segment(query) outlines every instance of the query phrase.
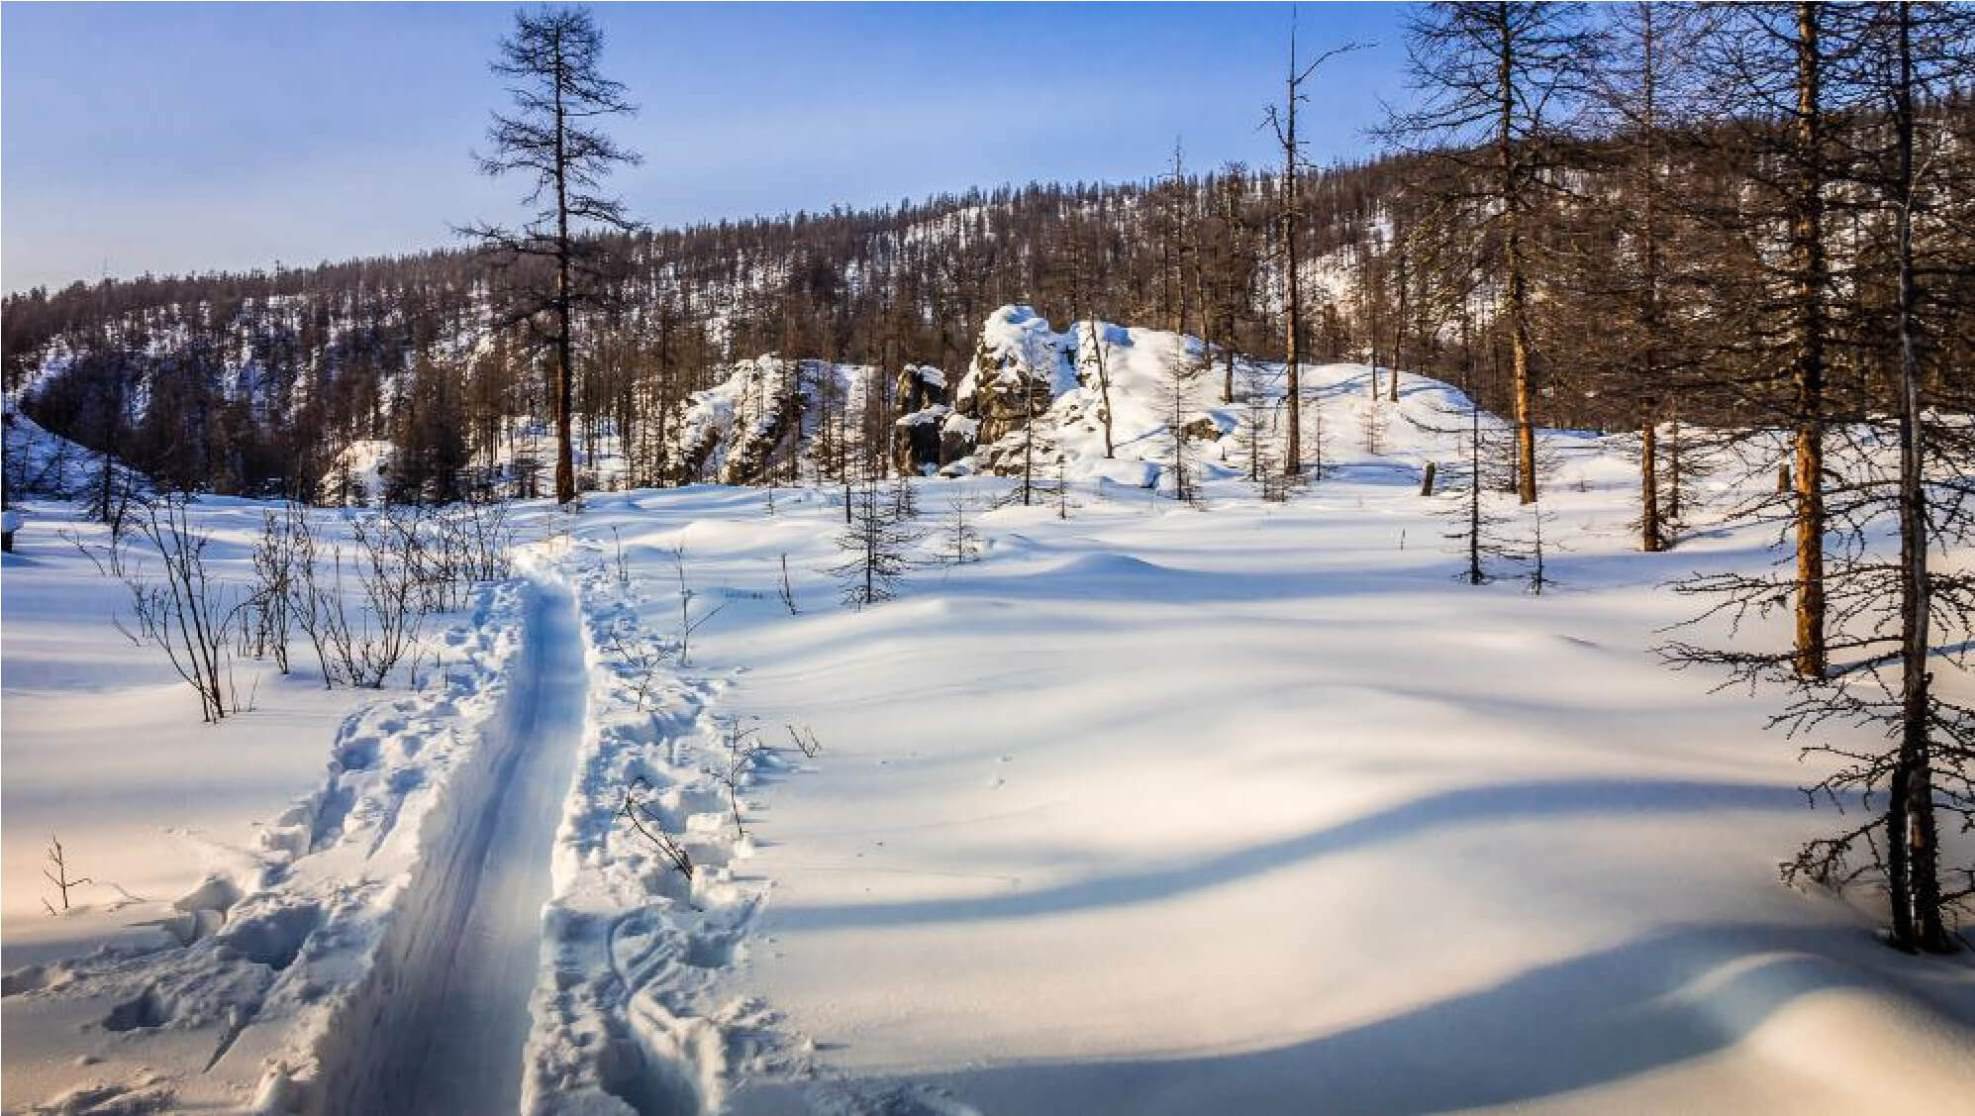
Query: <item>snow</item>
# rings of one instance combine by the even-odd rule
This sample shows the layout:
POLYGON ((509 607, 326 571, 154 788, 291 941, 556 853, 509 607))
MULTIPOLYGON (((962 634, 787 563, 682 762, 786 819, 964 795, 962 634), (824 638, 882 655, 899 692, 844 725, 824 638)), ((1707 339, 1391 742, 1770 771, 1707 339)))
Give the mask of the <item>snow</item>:
MULTIPOLYGON (((533 1114, 718 1110, 730 1067, 729 1034, 759 1022, 755 1005, 721 995, 716 977, 740 959, 742 944, 766 894, 760 881, 739 878, 735 867, 754 853, 753 843, 735 829, 730 800, 713 773, 733 761, 721 746, 737 726, 722 725, 712 710, 728 680, 666 672, 648 689, 643 673, 623 666, 620 648, 632 640, 680 658, 679 629, 661 630, 661 617, 678 617, 678 584, 654 582, 644 557, 656 554, 648 526, 633 520, 620 538, 639 574, 621 580, 608 566, 594 531, 564 558, 585 603, 583 647, 590 667, 589 715, 574 781, 553 846, 554 898, 543 915, 544 967, 536 987, 522 1111, 533 1114), (651 784, 650 822, 679 837, 693 865, 689 880, 621 818, 626 793, 639 778, 651 784)), ((743 795, 786 765, 775 753, 762 751, 740 768, 743 795)), ((763 1054, 736 1042, 733 1059, 758 1068, 763 1054)), ((742 824, 751 821, 752 806, 742 802, 742 824)))
MULTIPOLYGON (((1760 726, 1775 695, 1709 692, 1707 679, 1665 671, 1651 650, 1693 607, 1663 586, 1694 568, 1758 570, 1778 555, 1764 532, 1699 522, 1671 553, 1635 552, 1627 441, 1548 433, 1551 589, 1458 584, 1437 501, 1417 495, 1421 467, 1456 465, 1455 389, 1403 374, 1399 403, 1374 402, 1362 365, 1304 368, 1326 420, 1328 476, 1276 504, 1242 480, 1244 406, 1218 402, 1219 364, 1195 388, 1220 437, 1202 440, 1204 510, 1177 504, 1156 487, 1170 446, 1163 371, 1196 344, 1167 333, 1005 314, 989 324, 987 349, 1048 375, 1072 506, 1007 506, 1010 479, 982 476, 915 480, 928 528, 958 499, 985 543, 980 562, 916 567, 898 600, 854 612, 835 605, 840 509, 825 490, 695 486, 591 495, 573 516, 525 506, 519 577, 479 589, 469 612, 433 623, 435 659, 382 694, 322 690, 310 673, 263 679, 258 710, 207 728, 181 684, 102 619, 120 591, 54 529, 97 539, 66 504, 38 502, 4 580, 5 1107, 96 1113, 158 1106, 268 1111, 1274 1113, 1448 1110, 1861 1112, 1935 1103, 1975 1085, 1975 972, 1964 959, 1908 959, 1878 945, 1870 900, 1785 889, 1775 863, 1837 822, 1796 790, 1818 772, 1760 726), (146 898, 84 889, 85 910, 48 917, 37 871, 51 829, 81 871, 146 898), (1103 340, 1118 456, 1104 459, 1084 349, 1103 340), (646 814, 692 857, 690 879, 623 818, 627 791, 644 785, 646 814), (1379 453, 1363 446, 1367 413, 1383 416, 1379 453), (777 594, 785 565, 797 611, 777 594)), ((248 501, 200 501, 219 564, 236 577, 261 507, 248 501)), ((700 399, 705 423, 756 423, 744 377, 700 399)), ((819 364, 848 392, 869 390, 870 373, 819 364)), ((1745 624, 1741 640, 1786 641, 1779 619, 1745 624)), ((1940 684, 1966 697, 1969 679, 1944 661, 1940 684)))
POLYGON ((463 871, 478 878, 454 894, 456 930, 447 937, 458 946, 439 962, 444 971, 437 996, 423 1008, 427 1018, 406 1028, 433 1036, 427 1047, 402 1050, 411 1083, 385 1091, 384 1108, 411 1113, 444 1111, 483 1112, 514 1111, 520 1099, 521 1075, 515 1058, 529 1034, 531 975, 540 955, 541 910, 550 895, 550 870, 543 850, 550 844, 582 731, 585 695, 584 664, 576 632, 574 598, 547 578, 537 578, 526 626, 525 660, 518 673, 524 691, 517 694, 506 770, 474 822, 481 832, 465 848, 470 859, 463 871))
MULTIPOLYGON (((79 1077, 102 1096, 76 1111, 119 1111, 147 1096, 238 1109, 281 1077, 274 1094, 318 1101, 352 1037, 351 1014, 391 993, 375 979, 433 879, 418 871, 447 845, 462 784, 477 779, 474 742, 501 705, 505 665, 519 628, 514 586, 488 586, 468 614, 440 619, 414 678, 397 672, 398 693, 324 689, 303 645, 295 648, 297 672, 287 678, 252 660, 254 708, 213 727, 198 723, 198 700, 151 649, 132 646, 109 622, 125 590, 95 569, 107 532, 58 505, 35 505, 36 518, 58 523, 98 557, 48 532, 5 557, 4 830, 7 1106, 52 1096, 79 1077), (42 852, 51 833, 60 836, 74 874, 96 881, 76 891, 78 907, 51 918, 43 909, 42 852)), ((206 554, 218 579, 239 584, 262 509, 248 501, 212 500, 193 506, 193 526, 215 539, 206 554)), ((326 543, 348 543, 339 515, 317 513, 326 543)))
POLYGON ((348 477, 348 492, 336 494, 358 504, 373 505, 382 502, 387 490, 389 473, 396 450, 393 442, 383 439, 357 439, 352 441, 335 457, 331 467, 332 476, 348 477))
POLYGON ((73 499, 100 480, 100 457, 69 440, 46 430, 17 408, 15 397, 5 398, 0 438, 4 438, 4 465, 8 490, 12 498, 34 495, 73 499))

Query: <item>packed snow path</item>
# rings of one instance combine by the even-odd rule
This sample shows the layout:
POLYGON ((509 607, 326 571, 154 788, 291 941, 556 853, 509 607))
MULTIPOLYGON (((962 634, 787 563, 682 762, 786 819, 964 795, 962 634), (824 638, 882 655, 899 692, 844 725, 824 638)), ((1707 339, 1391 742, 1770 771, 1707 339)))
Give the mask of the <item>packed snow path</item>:
POLYGON ((518 1110, 522 1051, 529 1029, 528 1000, 538 968, 541 911, 550 894, 551 850, 582 729, 586 684, 583 653, 572 595, 561 586, 540 580, 533 586, 524 647, 505 724, 493 784, 466 823, 473 828, 449 862, 432 866, 445 874, 439 901, 424 915, 420 933, 433 937, 437 963, 424 988, 410 990, 423 1000, 396 1052, 404 1061, 386 1072, 379 1098, 385 1113, 498 1113, 518 1110))

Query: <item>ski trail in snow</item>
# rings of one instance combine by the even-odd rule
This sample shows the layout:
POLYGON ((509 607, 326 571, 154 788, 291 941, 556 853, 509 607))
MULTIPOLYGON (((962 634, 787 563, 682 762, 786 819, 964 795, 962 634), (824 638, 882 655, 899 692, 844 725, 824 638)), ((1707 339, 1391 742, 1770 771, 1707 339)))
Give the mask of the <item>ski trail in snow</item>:
POLYGON ((587 683, 573 597, 565 587, 543 581, 533 585, 523 652, 495 780, 477 808, 458 822, 475 828, 445 868, 447 898, 428 914, 420 933, 443 935, 437 955, 445 961, 444 973, 428 974, 427 1001, 400 1054, 412 1060, 393 1076, 401 1084, 383 1096, 388 1113, 514 1113, 519 1105, 523 1048, 529 1032, 529 998, 539 966, 541 910, 551 895, 550 854, 582 732, 587 683))

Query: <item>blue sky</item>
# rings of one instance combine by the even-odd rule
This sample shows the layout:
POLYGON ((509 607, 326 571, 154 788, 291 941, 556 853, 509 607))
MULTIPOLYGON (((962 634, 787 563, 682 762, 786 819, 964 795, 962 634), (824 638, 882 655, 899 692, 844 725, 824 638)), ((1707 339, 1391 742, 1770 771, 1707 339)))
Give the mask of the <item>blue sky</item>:
MULTIPOLYGON (((52 5, 7 3, 0 11, 0 263, 6 290, 112 275, 303 264, 449 244, 451 224, 516 216, 519 185, 480 178, 468 157, 505 94, 486 64, 513 15, 508 5, 52 5)), ((1279 5, 604 5, 594 9, 607 38, 604 70, 627 84, 642 113, 610 129, 647 159, 614 182, 637 215, 656 225, 900 200, 1004 182, 1140 179, 1160 172, 1177 135, 1194 167, 1271 159, 1261 111, 1279 93, 1290 8, 1279 5)), ((1326 67, 1305 120, 1316 160, 1362 156, 1382 100, 1403 100, 1401 5, 1303 4, 1302 41, 1313 49, 1355 38, 1378 45, 1326 67)))

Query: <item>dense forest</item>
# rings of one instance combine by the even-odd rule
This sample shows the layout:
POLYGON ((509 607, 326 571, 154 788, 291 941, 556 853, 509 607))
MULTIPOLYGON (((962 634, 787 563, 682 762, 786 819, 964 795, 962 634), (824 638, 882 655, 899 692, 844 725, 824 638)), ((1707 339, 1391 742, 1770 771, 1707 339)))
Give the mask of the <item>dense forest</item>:
MULTIPOLYGON (((1963 386, 1975 335, 1975 123, 1965 81, 1966 31, 1954 10, 1919 8, 1921 55, 1905 83, 1918 144, 1915 206, 1890 203, 1899 141, 1885 6, 1729 11, 1644 7, 1606 13, 1511 5, 1431 11, 1413 29, 1417 105, 1380 133, 1386 153, 1353 165, 1310 167, 1295 137, 1293 109, 1322 88, 1321 68, 1303 73, 1271 116, 1284 143, 1280 165, 1189 171, 1176 152, 1164 172, 1139 183, 1007 186, 863 211, 838 209, 654 231, 618 217, 573 234, 591 279, 564 332, 512 297, 554 261, 480 245, 296 269, 114 280, 9 295, 4 308, 6 388, 43 425, 178 488, 321 499, 346 447, 378 439, 395 445, 404 499, 455 499, 494 461, 531 463, 516 434, 553 416, 557 334, 567 332, 575 439, 618 438, 632 484, 686 482, 673 431, 690 395, 722 379, 736 360, 770 354, 876 366, 887 385, 909 364, 964 370, 990 311, 1020 302, 1059 322, 1098 319, 1179 330, 1250 358, 1361 359, 1456 380, 1519 425, 1656 431, 1663 422, 1789 424, 1804 378, 1791 338, 1815 329, 1824 422, 1883 406, 1899 344, 1886 324, 1899 299, 1902 211, 1926 286, 1926 368, 1935 385, 1963 386)), ((1526 446, 1511 465, 1533 500, 1537 464, 1526 446)))
MULTIPOLYGON (((605 295, 585 316, 575 368, 578 421, 633 432, 643 421, 663 425, 688 394, 721 379, 731 361, 771 353, 886 366, 964 367, 985 315, 1001 304, 1024 301, 1064 320, 1093 316, 1203 331, 1209 302, 1226 337, 1256 355, 1280 351, 1280 333, 1265 298, 1277 177, 1236 168, 1149 185, 999 188, 870 211, 839 211, 595 236, 605 295)), ((443 251, 263 273, 114 280, 13 296, 4 305, 9 390, 35 380, 28 407, 45 425, 97 448, 117 444, 120 455, 173 483, 229 491, 312 492, 335 453, 353 440, 381 438, 416 444, 422 424, 463 435, 462 457, 492 457, 511 419, 546 415, 545 355, 531 346, 526 325, 499 326, 488 257, 468 250, 443 251), (150 405, 134 406, 135 384, 149 385, 150 405), (119 413, 128 429, 113 434, 107 413, 119 413)), ((1397 158, 1300 176, 1310 250, 1337 258, 1371 243, 1382 207, 1411 160, 1397 158)), ((1325 351, 1345 354, 1348 311, 1340 302, 1326 317, 1325 351)), ((664 483, 665 462, 652 460, 646 481, 664 483)))

